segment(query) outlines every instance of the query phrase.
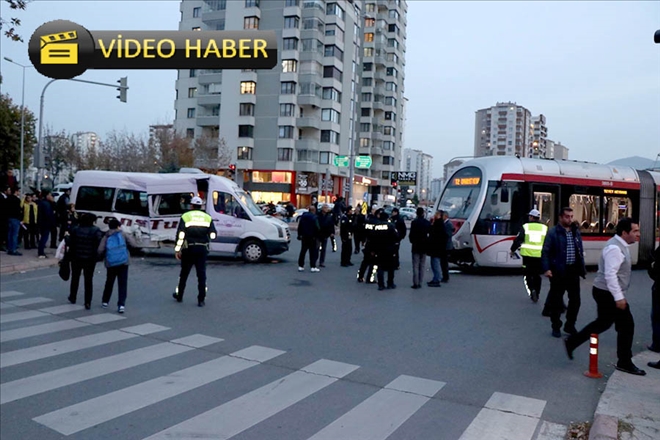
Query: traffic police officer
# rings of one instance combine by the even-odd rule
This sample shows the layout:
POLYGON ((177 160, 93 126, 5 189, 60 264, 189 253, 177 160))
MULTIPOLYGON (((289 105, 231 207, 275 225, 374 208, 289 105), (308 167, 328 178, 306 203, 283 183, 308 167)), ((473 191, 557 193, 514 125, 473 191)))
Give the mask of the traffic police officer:
POLYGON ((176 258, 181 261, 181 270, 178 285, 173 296, 178 302, 182 302, 188 276, 195 265, 198 282, 198 306, 202 308, 205 304, 206 289, 206 261, 210 241, 216 238, 217 233, 211 216, 201 210, 203 202, 200 197, 194 196, 191 201, 192 209, 181 216, 177 230, 177 240, 175 248, 176 258))
POLYGON ((525 272, 525 283, 526 289, 532 301, 536 303, 538 301, 542 282, 541 276, 542 270, 541 260, 543 243, 548 230, 548 227, 540 222, 540 212, 533 208, 529 213, 529 222, 524 224, 512 245, 510 250, 512 257, 520 247, 520 254, 523 258, 523 265, 525 272))

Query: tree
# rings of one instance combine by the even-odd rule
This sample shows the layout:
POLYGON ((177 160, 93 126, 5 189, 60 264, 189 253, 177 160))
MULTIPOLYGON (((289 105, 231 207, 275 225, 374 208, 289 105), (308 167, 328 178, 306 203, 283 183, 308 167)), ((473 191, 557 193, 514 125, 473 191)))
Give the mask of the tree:
POLYGON ((224 139, 216 136, 208 135, 203 135, 195 140, 194 145, 194 165, 208 173, 213 174, 217 174, 219 170, 227 169, 231 162, 232 156, 231 152, 224 139))
POLYGON ((72 141, 70 136, 63 129, 59 132, 54 132, 50 127, 46 127, 45 130, 43 150, 45 161, 45 169, 53 177, 53 181, 70 181, 76 170, 76 166, 78 162, 78 154, 72 141))
POLYGON ((412 201, 415 206, 419 205, 419 199, 417 194, 415 193, 412 199, 412 201))
MULTIPOLYGON (((23 42, 23 39, 21 35, 17 33, 17 27, 21 25, 21 19, 13 17, 7 20, 0 18, 0 30, 6 26, 10 27, 4 31, 5 36, 9 38, 14 41, 23 42)), ((5 2, 9 4, 10 9, 17 11, 26 9, 27 5, 31 0, 5 0, 5 2)))
MULTIPOLYGON (((14 104, 11 98, 7 95, 2 94, 0 97, 0 169, 4 171, 15 168, 20 168, 20 146, 21 124, 21 107, 14 104)), ((36 118, 32 112, 26 108, 25 113, 24 138, 24 168, 28 167, 36 144, 35 127, 36 118)))
POLYGON ((157 168, 160 172, 178 172, 180 168, 193 166, 193 149, 190 140, 182 137, 170 128, 163 127, 155 130, 153 136, 149 142, 158 153, 157 168))

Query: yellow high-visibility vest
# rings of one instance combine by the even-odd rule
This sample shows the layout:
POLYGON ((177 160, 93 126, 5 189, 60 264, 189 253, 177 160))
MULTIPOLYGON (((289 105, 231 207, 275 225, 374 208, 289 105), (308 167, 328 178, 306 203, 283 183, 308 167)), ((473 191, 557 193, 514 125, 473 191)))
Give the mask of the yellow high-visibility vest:
POLYGON ((528 257, 541 258, 543 243, 548 230, 547 226, 543 224, 535 222, 530 222, 522 226, 525 232, 525 239, 521 247, 520 255, 528 257))

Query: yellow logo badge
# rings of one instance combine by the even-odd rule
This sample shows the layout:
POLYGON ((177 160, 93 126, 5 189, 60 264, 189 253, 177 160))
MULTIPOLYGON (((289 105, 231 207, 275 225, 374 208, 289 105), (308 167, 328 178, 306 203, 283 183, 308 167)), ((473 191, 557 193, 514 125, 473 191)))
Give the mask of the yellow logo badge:
POLYGON ((66 41, 77 40, 77 33, 75 30, 54 34, 45 35, 40 37, 40 60, 42 64, 78 64, 78 43, 63 43, 66 41))

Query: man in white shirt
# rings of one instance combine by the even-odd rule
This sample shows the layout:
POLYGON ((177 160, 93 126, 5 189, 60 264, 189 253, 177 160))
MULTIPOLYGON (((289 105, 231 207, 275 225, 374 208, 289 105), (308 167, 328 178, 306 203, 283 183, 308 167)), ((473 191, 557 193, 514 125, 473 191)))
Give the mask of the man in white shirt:
POLYGON ((639 224, 629 218, 622 218, 616 226, 616 235, 608 241, 602 252, 593 286, 593 296, 597 304, 597 318, 576 334, 570 336, 565 339, 565 347, 569 359, 573 359, 573 352, 576 348, 589 339, 591 334, 599 334, 610 328, 614 322, 617 333, 617 354, 618 360, 615 369, 635 375, 646 375, 645 371, 635 366, 632 361, 632 347, 634 332, 634 320, 625 296, 630 285, 632 264, 629 249, 629 245, 639 240, 640 234, 639 224))

